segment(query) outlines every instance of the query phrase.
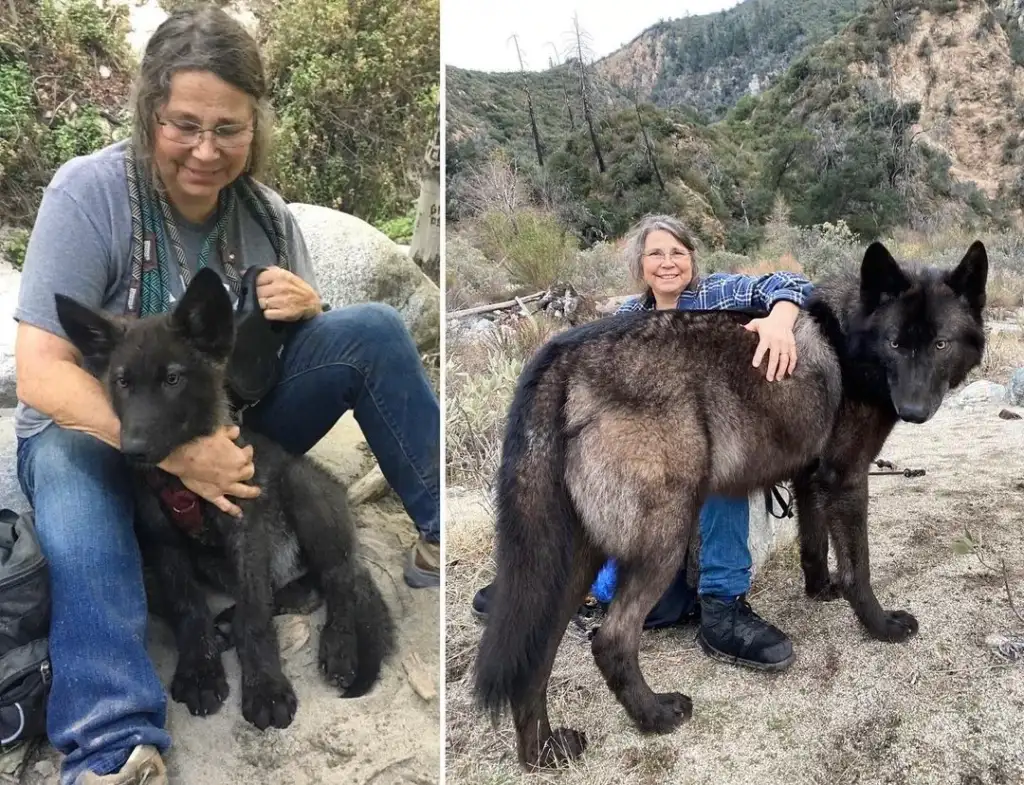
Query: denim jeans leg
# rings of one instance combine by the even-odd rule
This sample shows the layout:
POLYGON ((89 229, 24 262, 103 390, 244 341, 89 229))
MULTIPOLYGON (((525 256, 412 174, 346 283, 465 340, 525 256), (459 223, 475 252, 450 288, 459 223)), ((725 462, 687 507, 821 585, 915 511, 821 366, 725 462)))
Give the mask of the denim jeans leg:
POLYGON ((428 542, 440 542, 440 420, 438 399, 430 386, 415 345, 397 310, 387 305, 368 303, 335 309, 296 325, 285 347, 281 380, 271 393, 244 414, 244 422, 299 455, 309 450, 330 430, 344 413, 351 409, 387 481, 394 488, 415 525, 428 542))
POLYGON ((91 436, 52 424, 43 431, 18 443, 18 476, 21 487, 32 506, 43 553, 48 560, 51 584, 52 616, 49 643, 53 680, 47 710, 47 732, 52 745, 65 756, 61 774, 62 785, 70 785, 86 769, 102 775, 119 770, 136 744, 152 744, 164 752, 171 744, 166 729, 166 695, 146 649, 147 606, 139 550, 133 528, 134 507, 130 478, 120 453, 91 436))
POLYGON ((707 499, 700 513, 701 544, 699 594, 723 597, 734 597, 747 592, 749 588, 752 563, 748 542, 749 526, 749 503, 747 498, 730 498, 713 496, 707 499))

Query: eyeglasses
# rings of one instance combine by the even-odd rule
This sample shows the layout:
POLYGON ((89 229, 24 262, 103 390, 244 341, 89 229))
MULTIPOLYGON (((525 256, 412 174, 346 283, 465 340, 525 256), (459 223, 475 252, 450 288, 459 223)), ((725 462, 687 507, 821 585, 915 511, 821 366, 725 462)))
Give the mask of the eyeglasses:
POLYGON ((247 123, 229 124, 209 128, 205 128, 196 123, 174 119, 165 119, 157 115, 156 120, 161 127, 163 136, 171 142, 187 146, 194 146, 200 143, 204 134, 210 132, 213 136, 215 145, 222 148, 235 148, 243 146, 249 143, 253 137, 255 127, 247 123))
POLYGON ((667 254, 660 249, 644 253, 645 258, 653 260, 662 261, 668 257, 674 262, 678 262, 682 260, 690 257, 690 253, 687 251, 674 250, 667 254))

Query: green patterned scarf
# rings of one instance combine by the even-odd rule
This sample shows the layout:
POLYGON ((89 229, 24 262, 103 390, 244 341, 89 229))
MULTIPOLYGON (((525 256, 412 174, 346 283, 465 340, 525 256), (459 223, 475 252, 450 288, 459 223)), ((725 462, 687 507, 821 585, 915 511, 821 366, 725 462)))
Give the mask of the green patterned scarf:
MULTIPOLYGON (((149 173, 138 171, 133 148, 129 141, 126 149, 125 160, 132 218, 131 277, 125 313, 146 316, 166 311, 170 301, 170 275, 180 275, 183 290, 189 285, 192 275, 172 212, 164 194, 153 186, 149 173)), ((209 264, 211 253, 218 252, 229 287, 238 296, 241 269, 237 238, 229 237, 236 223, 231 220, 240 204, 251 212, 266 233, 277 256, 276 265, 286 270, 290 269, 287 249, 284 237, 284 217, 267 196, 262 186, 245 173, 220 192, 218 199, 218 221, 201 246, 196 272, 209 264)))

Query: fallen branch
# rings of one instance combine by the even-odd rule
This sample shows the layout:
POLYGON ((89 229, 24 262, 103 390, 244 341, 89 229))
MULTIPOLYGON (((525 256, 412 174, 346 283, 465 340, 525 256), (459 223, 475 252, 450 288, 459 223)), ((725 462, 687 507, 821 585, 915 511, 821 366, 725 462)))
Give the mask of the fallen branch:
POLYGON ((486 305, 477 306, 448 313, 446 317, 455 319, 472 315, 496 311, 514 307, 522 303, 535 301, 540 299, 548 292, 542 291, 531 295, 515 298, 514 299, 486 305))

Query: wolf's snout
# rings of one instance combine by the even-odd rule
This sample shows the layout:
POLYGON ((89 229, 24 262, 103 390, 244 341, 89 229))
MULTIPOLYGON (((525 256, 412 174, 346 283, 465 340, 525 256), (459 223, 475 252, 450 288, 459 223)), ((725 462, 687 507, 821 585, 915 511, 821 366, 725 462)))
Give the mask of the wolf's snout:
POLYGON ((897 408, 897 413, 900 419, 906 422, 917 424, 925 423, 931 416, 932 412, 932 407, 922 402, 903 403, 897 408))
POLYGON ((142 434, 122 433, 121 437, 121 451, 125 456, 128 461, 135 463, 145 463, 148 457, 149 451, 149 444, 142 434))

